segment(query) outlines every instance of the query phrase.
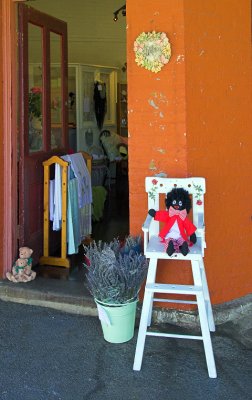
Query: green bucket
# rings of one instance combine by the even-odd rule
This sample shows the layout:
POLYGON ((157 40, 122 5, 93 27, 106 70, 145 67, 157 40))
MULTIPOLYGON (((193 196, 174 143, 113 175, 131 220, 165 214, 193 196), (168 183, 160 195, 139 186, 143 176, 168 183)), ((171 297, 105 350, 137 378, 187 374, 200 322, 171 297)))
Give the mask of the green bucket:
POLYGON ((109 305, 96 300, 99 318, 101 322, 104 338, 107 341, 111 343, 123 343, 128 341, 133 338, 134 334, 135 319, 136 311, 137 300, 122 305, 118 304, 109 305))

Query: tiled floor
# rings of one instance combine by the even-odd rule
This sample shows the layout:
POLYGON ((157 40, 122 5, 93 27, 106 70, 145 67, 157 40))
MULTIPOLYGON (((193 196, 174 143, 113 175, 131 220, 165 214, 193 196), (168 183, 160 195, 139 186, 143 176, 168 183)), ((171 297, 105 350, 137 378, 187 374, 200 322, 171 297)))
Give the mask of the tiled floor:
MULTIPOLYGON (((120 183, 111 185, 110 190, 108 190, 107 198, 104 209, 104 214, 101 221, 93 223, 92 232, 92 239, 96 241, 100 240, 108 242, 112 240, 116 237, 122 240, 129 234, 129 217, 128 194, 128 184, 127 179, 121 179, 120 183)), ((71 256, 71 268, 67 269, 62 267, 42 266, 37 266, 33 268, 37 273, 38 276, 55 279, 61 279, 75 281, 85 281, 85 269, 83 266, 83 258, 84 254, 82 245, 79 249, 79 254, 71 256)))

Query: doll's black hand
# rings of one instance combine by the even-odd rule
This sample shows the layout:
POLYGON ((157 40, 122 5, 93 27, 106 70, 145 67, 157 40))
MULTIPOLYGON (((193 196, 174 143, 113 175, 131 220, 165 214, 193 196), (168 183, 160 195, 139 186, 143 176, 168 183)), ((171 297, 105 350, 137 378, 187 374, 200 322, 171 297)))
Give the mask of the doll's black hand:
POLYGON ((190 241, 194 244, 195 244, 197 240, 196 235, 194 232, 190 237, 190 241))
POLYGON ((153 209, 150 209, 148 212, 148 214, 152 216, 153 217, 155 217, 156 213, 157 212, 153 209))

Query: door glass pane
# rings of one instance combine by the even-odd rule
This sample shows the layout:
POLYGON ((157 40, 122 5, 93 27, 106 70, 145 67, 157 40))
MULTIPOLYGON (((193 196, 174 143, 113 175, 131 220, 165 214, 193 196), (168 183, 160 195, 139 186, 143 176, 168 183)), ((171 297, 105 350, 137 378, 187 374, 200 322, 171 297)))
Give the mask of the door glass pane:
POLYGON ((61 148, 63 145, 63 119, 62 115, 63 111, 62 102, 62 80, 61 63, 60 65, 61 57, 61 36, 55 33, 51 32, 50 35, 50 52, 51 64, 50 68, 51 76, 51 149, 61 148))
POLYGON ((43 82, 42 78, 43 74, 42 65, 42 32, 41 28, 30 23, 28 25, 28 63, 29 67, 28 86, 29 91, 28 98, 29 130, 28 128, 29 140, 29 152, 35 152, 43 150, 43 134, 42 130, 43 124, 43 111, 42 107, 43 93, 43 82))

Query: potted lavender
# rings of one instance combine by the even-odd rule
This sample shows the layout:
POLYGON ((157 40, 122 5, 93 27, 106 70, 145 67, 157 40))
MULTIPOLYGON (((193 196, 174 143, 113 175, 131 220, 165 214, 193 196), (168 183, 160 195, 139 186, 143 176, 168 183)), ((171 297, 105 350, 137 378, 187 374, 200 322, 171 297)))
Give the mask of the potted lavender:
POLYGON ((125 244, 122 248, 118 238, 109 243, 99 242, 93 242, 88 246, 84 246, 86 257, 85 265, 87 268, 87 285, 89 290, 93 296, 97 305, 98 313, 101 322, 105 340, 114 343, 120 343, 128 341, 133 337, 135 320, 136 306, 138 300, 138 296, 141 286, 147 275, 148 262, 142 254, 131 247, 133 238, 129 241, 125 240, 125 244), (125 248, 127 242, 127 248, 125 248))

